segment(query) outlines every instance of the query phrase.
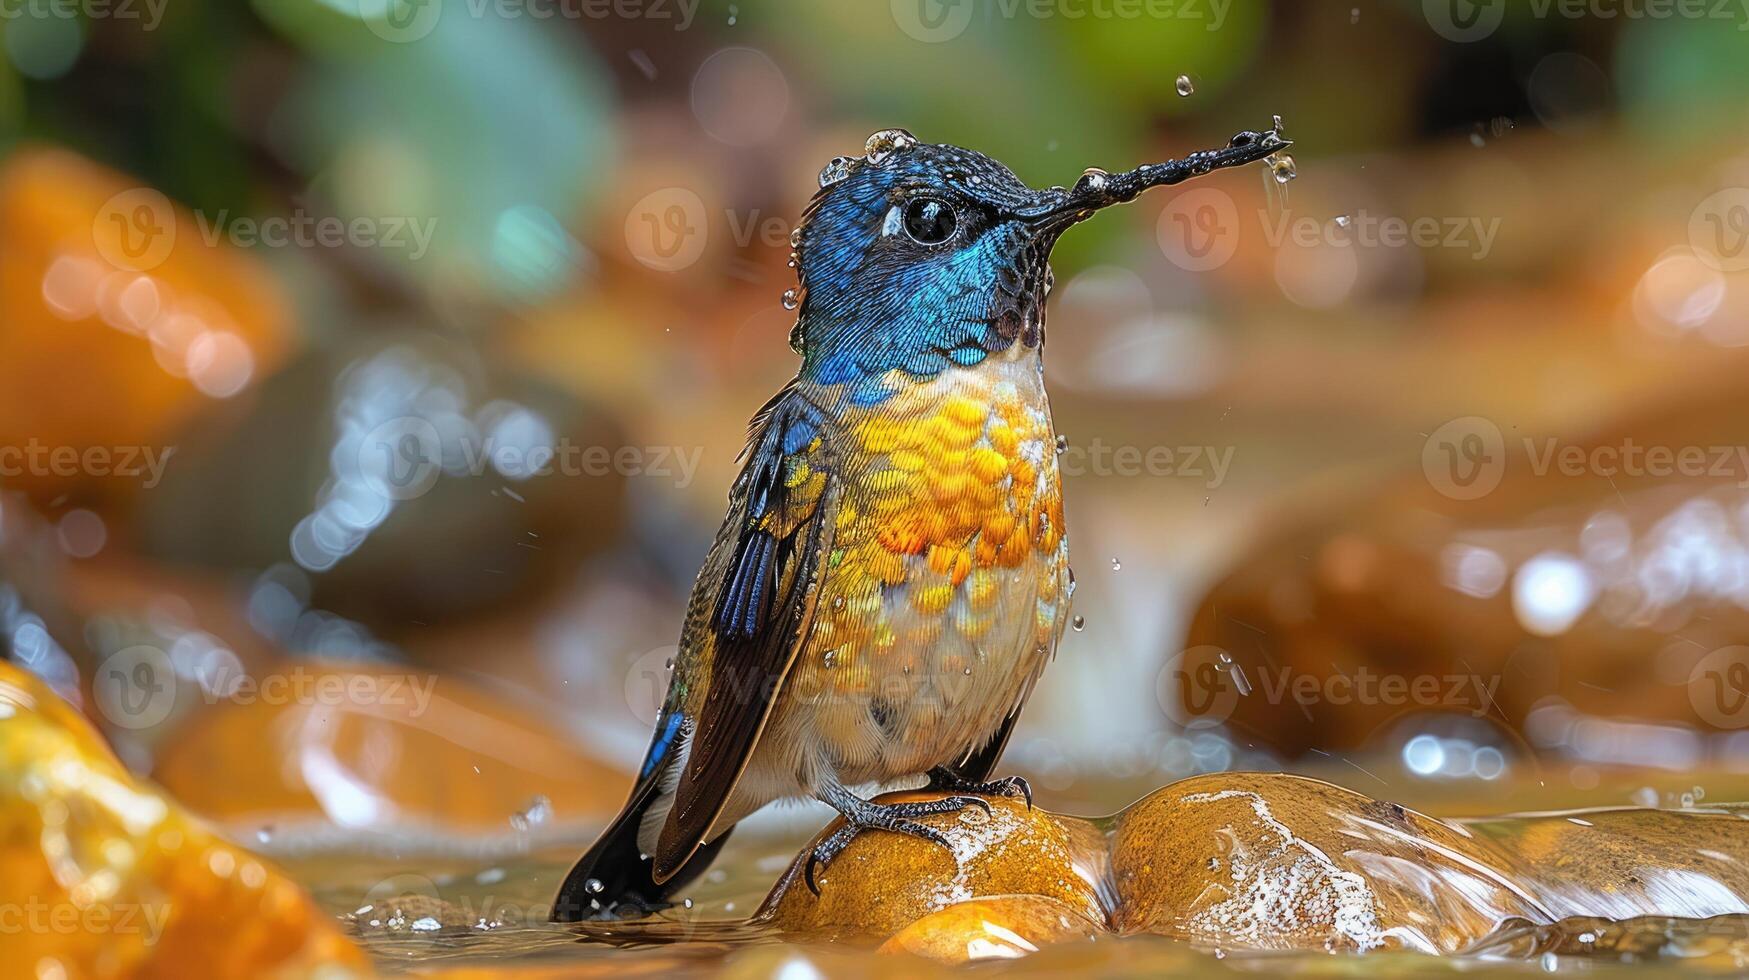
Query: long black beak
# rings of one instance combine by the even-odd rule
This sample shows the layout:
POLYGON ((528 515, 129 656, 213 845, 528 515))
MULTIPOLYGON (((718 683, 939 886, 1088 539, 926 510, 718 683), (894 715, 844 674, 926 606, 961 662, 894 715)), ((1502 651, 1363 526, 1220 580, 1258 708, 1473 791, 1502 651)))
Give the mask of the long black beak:
POLYGON ((1086 171, 1071 189, 1053 188, 1039 193, 1037 203, 1016 211, 1017 216, 1040 225, 1065 227, 1087 217, 1100 208, 1131 201, 1147 188, 1176 184, 1215 170, 1253 163, 1289 147, 1293 144, 1273 130, 1260 133, 1248 131, 1235 135, 1223 149, 1194 152, 1184 159, 1145 165, 1123 173, 1110 174, 1094 168, 1086 171))

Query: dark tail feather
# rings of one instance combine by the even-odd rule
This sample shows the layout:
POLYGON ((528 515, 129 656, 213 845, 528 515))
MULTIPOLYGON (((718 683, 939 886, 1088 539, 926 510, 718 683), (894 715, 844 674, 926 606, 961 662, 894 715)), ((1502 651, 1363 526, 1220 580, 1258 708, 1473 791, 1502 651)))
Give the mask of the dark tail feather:
POLYGON ((657 800, 659 780, 649 779, 640 786, 617 818, 570 871, 554 899, 550 920, 556 922, 639 917, 672 905, 667 899, 706 870, 730 834, 726 832, 698 849, 691 859, 666 881, 658 884, 653 877, 653 859, 641 853, 636 839, 644 813, 657 800))

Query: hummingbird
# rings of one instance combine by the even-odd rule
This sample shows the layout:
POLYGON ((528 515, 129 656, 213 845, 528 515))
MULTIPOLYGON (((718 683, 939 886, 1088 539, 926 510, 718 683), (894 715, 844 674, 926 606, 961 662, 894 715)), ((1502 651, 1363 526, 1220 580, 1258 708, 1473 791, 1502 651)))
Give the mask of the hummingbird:
POLYGON ((655 911, 708 866, 737 822, 779 798, 813 798, 831 805, 846 821, 808 855, 807 886, 859 833, 879 829, 948 844, 921 816, 988 806, 985 795, 1032 796, 1020 777, 991 778, 1017 718, 1063 634, 1073 589, 1054 430, 1044 383, 1045 301, 1053 283, 1048 258, 1061 233, 1102 208, 1135 199, 1143 190, 1263 159, 1291 145, 1275 130, 1238 133, 1225 147, 1116 174, 1088 168, 1072 186, 1034 190, 989 156, 952 145, 923 143, 897 128, 874 133, 861 156, 832 159, 791 240, 799 281, 783 302, 799 311, 789 344, 802 359, 797 374, 754 415, 725 517, 692 590, 670 683, 634 787, 621 813, 569 873, 554 902, 554 921, 622 917, 655 911), (882 803, 858 796, 853 787, 925 777, 938 799, 882 803))

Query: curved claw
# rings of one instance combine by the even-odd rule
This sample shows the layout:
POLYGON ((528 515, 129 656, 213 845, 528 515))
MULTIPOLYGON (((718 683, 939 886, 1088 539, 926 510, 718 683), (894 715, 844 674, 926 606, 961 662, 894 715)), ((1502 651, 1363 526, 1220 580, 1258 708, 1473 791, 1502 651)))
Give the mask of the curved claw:
POLYGON ((811 892, 818 898, 822 892, 815 872, 819 868, 829 865, 857 835, 866 830, 885 830, 926 840, 951 850, 952 846, 947 836, 934 828, 903 817, 955 813, 972 806, 980 808, 988 815, 993 815, 993 809, 987 801, 973 796, 955 795, 932 800, 886 805, 863 817, 860 821, 847 823, 811 849, 804 867, 804 881, 811 892))

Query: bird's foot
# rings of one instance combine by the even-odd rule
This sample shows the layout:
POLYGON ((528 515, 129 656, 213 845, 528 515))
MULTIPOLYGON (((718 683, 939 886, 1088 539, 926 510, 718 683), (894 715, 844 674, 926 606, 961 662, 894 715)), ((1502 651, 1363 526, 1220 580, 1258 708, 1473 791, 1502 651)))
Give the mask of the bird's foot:
POLYGON ((812 849, 804 870, 804 878, 809 889, 817 896, 821 893, 815 877, 816 869, 826 867, 864 830, 885 830, 921 838, 951 849, 949 839, 939 831, 914 819, 921 816, 959 812, 969 807, 979 807, 989 814, 992 810, 987 802, 974 796, 954 795, 931 800, 881 804, 863 800, 843 790, 826 798, 839 811, 847 823, 812 849))
POLYGON ((1009 776, 986 782, 969 782, 948 767, 938 766, 928 772, 929 781, 925 788, 929 790, 986 796, 1013 797, 1023 798, 1029 810, 1033 807, 1033 798, 1030 785, 1023 777, 1009 776))

